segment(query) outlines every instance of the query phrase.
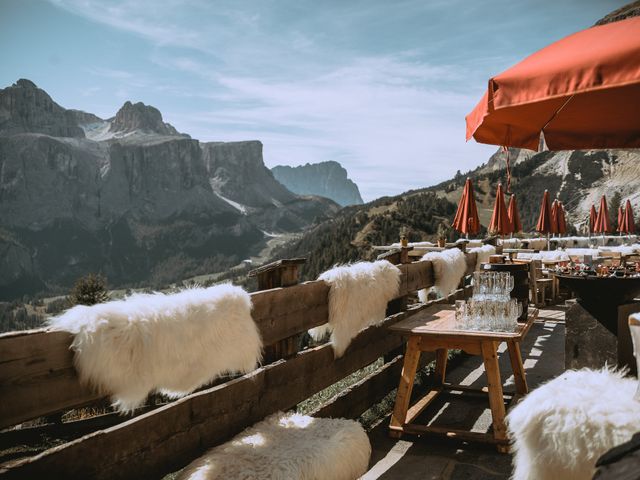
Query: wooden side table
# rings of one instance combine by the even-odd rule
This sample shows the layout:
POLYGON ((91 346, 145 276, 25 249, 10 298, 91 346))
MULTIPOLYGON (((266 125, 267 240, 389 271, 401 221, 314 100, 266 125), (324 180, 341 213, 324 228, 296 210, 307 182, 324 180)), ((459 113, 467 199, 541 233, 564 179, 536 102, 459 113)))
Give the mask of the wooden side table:
POLYGON ((501 342, 506 342, 514 375, 516 391, 510 402, 515 403, 520 397, 528 392, 527 384, 521 356, 520 343, 527 333, 538 314, 538 309, 529 309, 529 316, 526 323, 519 323, 515 332, 466 331, 455 329, 455 312, 452 306, 434 305, 388 328, 409 337, 394 408, 390 423, 390 436, 400 438, 403 433, 416 434, 440 434, 465 440, 494 443, 501 452, 508 452, 508 442, 504 420, 506 413, 503 390, 498 361, 497 349, 501 342), (447 390, 464 391, 480 391, 488 393, 493 425, 493 434, 415 424, 413 422, 441 392, 447 390), (487 379, 487 389, 478 390, 466 386, 445 384, 445 379, 447 360, 448 349, 460 349, 472 355, 482 355, 487 379), (436 355, 436 386, 410 408, 410 399, 420 355, 424 351, 434 351, 436 355))

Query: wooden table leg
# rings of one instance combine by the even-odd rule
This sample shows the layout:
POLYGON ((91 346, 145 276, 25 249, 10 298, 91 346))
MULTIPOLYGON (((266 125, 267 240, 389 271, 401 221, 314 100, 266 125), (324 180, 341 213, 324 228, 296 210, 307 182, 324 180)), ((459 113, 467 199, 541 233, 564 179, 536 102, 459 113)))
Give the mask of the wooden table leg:
POLYGON ((520 346, 519 342, 511 341, 507 341, 508 350, 514 378, 517 394, 524 394, 528 393, 528 387, 521 354, 520 346))
MULTIPOLYGON (((416 372, 421 352, 419 347, 420 343, 420 337, 413 336, 408 339, 406 352, 404 358, 404 362, 395 402, 394 410, 391 417, 390 426, 395 427, 402 427, 405 423, 416 372)), ((394 430, 390 430, 389 435, 394 438, 401 438, 402 432, 394 430)))
MULTIPOLYGON (((497 353, 497 342, 493 341, 482 341, 481 346, 489 394, 489 401, 492 414, 493 429, 494 437, 498 440, 506 440, 505 409, 503 392, 497 353)), ((508 452, 508 445, 499 445, 497 447, 500 452, 508 452)))
POLYGON ((448 350, 444 348, 436 350, 435 380, 437 385, 443 385, 445 381, 448 354, 448 350))

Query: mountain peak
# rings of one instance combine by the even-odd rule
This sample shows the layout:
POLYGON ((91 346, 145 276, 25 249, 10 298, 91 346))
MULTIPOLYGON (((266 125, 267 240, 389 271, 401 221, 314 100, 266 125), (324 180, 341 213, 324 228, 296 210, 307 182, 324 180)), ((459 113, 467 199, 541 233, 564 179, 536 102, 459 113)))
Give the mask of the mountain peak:
POLYGON ((111 124, 109 131, 116 133, 128 133, 136 131, 141 131, 149 133, 154 133, 162 135, 179 135, 176 129, 169 124, 164 122, 160 111, 151 105, 146 105, 141 102, 133 103, 127 100, 118 111, 114 119, 111 124))
POLYGON ((38 88, 35 83, 27 79, 20 79, 12 86, 15 86, 27 89, 36 89, 38 88))
POLYGON ((53 101, 51 97, 43 90, 39 88, 30 80, 22 78, 12 85, 0 90, 0 134, 37 133, 61 137, 84 137, 83 131, 78 125, 74 116, 70 114, 62 107, 53 101))
POLYGON ((294 193, 304 195, 317 195, 330 198, 342 206, 361 204, 363 203, 358 187, 348 176, 346 169, 337 161, 331 160, 313 164, 308 163, 297 167, 277 166, 272 168, 272 172, 277 180, 294 193))

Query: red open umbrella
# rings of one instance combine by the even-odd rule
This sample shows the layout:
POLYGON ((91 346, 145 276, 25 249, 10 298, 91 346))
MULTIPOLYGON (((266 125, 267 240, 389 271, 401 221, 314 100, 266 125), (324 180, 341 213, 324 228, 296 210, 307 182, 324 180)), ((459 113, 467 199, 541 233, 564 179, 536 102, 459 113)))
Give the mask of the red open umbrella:
POLYGON ((475 138, 477 142, 538 150, 541 132, 549 150, 624 148, 640 148, 640 124, 638 117, 640 106, 640 18, 636 17, 580 31, 562 39, 533 54, 514 66, 489 80, 488 90, 475 108, 467 117, 467 139, 475 138))
POLYGON ((635 232, 635 222, 632 208, 631 204, 628 199, 625 206, 623 219, 621 227, 619 227, 619 232, 630 234, 635 232))
POLYGON ((521 221, 519 215, 515 193, 510 198, 507 212, 509 217, 510 222, 512 227, 512 232, 517 233, 522 231, 522 226, 521 221))
POLYGON ((558 208, 557 212, 558 220, 558 233, 561 235, 566 234, 567 232, 566 216, 564 206, 562 202, 558 202, 558 208))
POLYGON ((618 209, 618 215, 617 222, 618 230, 621 234, 622 232, 621 227, 623 222, 624 214, 623 208, 621 204, 618 209))
POLYGON ((452 226, 456 230, 468 236, 469 234, 474 235, 478 233, 480 229, 480 224, 471 180, 467 178, 454 220, 452 226))
POLYGON ((592 204, 590 211, 589 220, 589 232, 590 234, 595 233, 595 228, 597 217, 597 213, 594 205, 592 204))
POLYGON ((496 195, 496 199, 492 216, 489 227, 489 231, 495 234, 506 235, 512 232, 512 229, 504 199, 503 189, 501 184, 498 184, 496 195))
POLYGON ((594 230, 594 232, 603 234, 611 232, 611 226, 608 212, 607 203, 605 195, 601 197, 600 207, 598 213, 594 230))

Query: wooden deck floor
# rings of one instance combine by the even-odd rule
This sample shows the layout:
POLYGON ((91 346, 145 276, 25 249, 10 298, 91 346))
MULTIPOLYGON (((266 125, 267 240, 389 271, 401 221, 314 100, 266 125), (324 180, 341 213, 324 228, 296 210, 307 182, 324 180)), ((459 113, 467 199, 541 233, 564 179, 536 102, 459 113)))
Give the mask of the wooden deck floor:
MULTIPOLYGON (((494 447, 432 437, 419 438, 407 436, 398 441, 387 436, 389 420, 388 416, 369 433, 373 449, 370 469, 363 479, 399 479, 406 480, 445 479, 449 480, 474 479, 508 479, 511 473, 511 455, 498 453, 494 447)), ((530 389, 564 372, 564 310, 561 306, 543 309, 522 345, 522 355, 530 389)), ((452 393, 435 401, 422 416, 426 419, 432 419, 431 424, 451 426, 485 432, 489 429, 491 420, 487 396, 462 396, 452 393)), ((479 388, 486 385, 481 357, 470 357, 447 373, 447 381, 479 388)), ((505 344, 500 347, 500 367, 505 390, 513 390, 513 378, 505 344)))

